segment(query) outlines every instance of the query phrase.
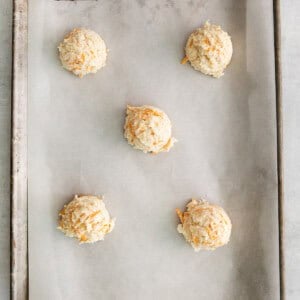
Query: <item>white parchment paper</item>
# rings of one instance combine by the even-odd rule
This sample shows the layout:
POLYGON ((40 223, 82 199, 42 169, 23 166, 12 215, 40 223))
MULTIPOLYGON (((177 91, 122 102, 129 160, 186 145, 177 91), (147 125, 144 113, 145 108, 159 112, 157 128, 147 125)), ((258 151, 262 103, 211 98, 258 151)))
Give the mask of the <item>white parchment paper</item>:
POLYGON ((179 1, 172 0, 132 1, 48 1, 30 0, 29 38, 29 255, 30 299, 131 299, 278 299, 278 249, 275 106, 272 1, 201 0, 179 1), (175 214, 175 207, 183 208, 191 197, 201 197, 223 206, 231 218, 233 225, 232 237, 229 245, 212 252, 195 253, 176 230, 178 220, 175 214), (110 214, 117 218, 115 230, 104 241, 91 245, 78 245, 76 241, 66 237, 56 229, 58 211, 77 193, 104 194, 110 214), (232 36, 234 55, 224 77, 218 80, 194 71, 188 64, 180 65, 187 36, 208 19, 222 26, 232 36), (157 106, 168 114, 173 124, 173 134, 179 141, 170 152, 154 156, 132 149, 122 137, 126 104, 139 105, 147 104, 157 106), (102 36, 110 50, 106 67, 95 75, 80 79, 61 68, 56 47, 67 32, 79 25, 95 30, 102 36))

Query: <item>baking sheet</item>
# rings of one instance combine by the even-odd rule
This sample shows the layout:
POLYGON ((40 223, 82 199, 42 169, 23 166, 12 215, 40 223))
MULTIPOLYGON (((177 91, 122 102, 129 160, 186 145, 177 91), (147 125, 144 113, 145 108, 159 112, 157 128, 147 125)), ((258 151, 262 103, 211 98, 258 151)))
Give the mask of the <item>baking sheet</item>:
POLYGON ((10 216, 9 212, 11 208, 10 205, 10 196, 11 192, 10 187, 10 141, 11 131, 10 127, 11 121, 11 73, 12 57, 11 53, 12 27, 12 3, 9 1, 0 1, 0 55, 0 86, 1 88, 0 97, 0 166, 0 229, 0 291, 1 299, 8 300, 10 295, 10 263, 9 259, 10 255, 10 216))
POLYGON ((43 1, 31 0, 29 18, 29 285, 30 299, 279 299, 279 294, 275 98, 272 1, 156 1, 43 1), (232 219, 233 229, 230 245, 215 251, 195 253, 176 230, 178 220, 174 211, 177 206, 183 209, 190 197, 203 197, 224 207, 232 219), (78 245, 75 240, 67 238, 56 229, 57 212, 75 193, 104 194, 111 215, 117 218, 115 230, 104 241, 93 245, 78 245), (222 26, 232 36, 234 55, 224 77, 218 80, 200 74, 187 65, 180 65, 186 39, 193 29, 203 24, 207 19, 222 26), (123 138, 124 113, 127 104, 138 105, 148 104, 160 107, 168 114, 173 124, 173 134, 179 141, 169 153, 152 156, 132 149, 123 138), (80 80, 61 68, 56 47, 68 31, 79 26, 91 28, 102 36, 110 50, 107 65, 103 70, 80 80))

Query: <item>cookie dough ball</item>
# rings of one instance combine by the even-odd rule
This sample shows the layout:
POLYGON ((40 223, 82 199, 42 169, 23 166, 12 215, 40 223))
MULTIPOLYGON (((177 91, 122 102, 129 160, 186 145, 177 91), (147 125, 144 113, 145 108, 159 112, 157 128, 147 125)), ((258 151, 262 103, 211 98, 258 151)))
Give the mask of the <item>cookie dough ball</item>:
POLYGON ((233 49, 231 39, 229 35, 224 31, 222 30, 220 26, 210 24, 209 22, 206 22, 204 26, 195 30, 190 36, 188 40, 185 48, 186 56, 183 60, 183 63, 189 61, 194 69, 208 75, 218 78, 224 75, 224 71, 227 66, 231 60, 233 49))
POLYGON ((127 115, 124 128, 124 135, 130 145, 131 145, 136 149, 142 150, 144 153, 151 152, 151 153, 168 152, 173 145, 176 140, 171 137, 171 122, 167 115, 164 112, 157 108, 149 106, 145 106, 137 107, 127 106, 127 115))
POLYGON ((115 222, 115 220, 111 219, 103 201, 103 199, 96 196, 79 196, 75 195, 74 199, 66 205, 64 207, 59 214, 59 224, 58 229, 59 229, 68 236, 76 238, 81 243, 92 243, 101 240, 103 240, 105 235, 113 230, 115 222))
POLYGON ((185 239, 191 244, 195 251, 198 251, 202 249, 207 250, 213 250, 228 243, 230 238, 232 225, 230 219, 224 210, 219 206, 210 204, 204 201, 198 201, 194 199, 188 203, 186 212, 182 212, 178 209, 176 210, 182 224, 178 224, 178 232, 184 235, 185 239))
POLYGON ((102 38, 94 31, 82 28, 74 28, 70 33, 66 35, 63 41, 58 48, 61 61, 64 68, 72 72, 81 78, 85 75, 89 73, 96 73, 100 69, 105 66, 106 62, 107 55, 107 51, 106 46, 102 38))

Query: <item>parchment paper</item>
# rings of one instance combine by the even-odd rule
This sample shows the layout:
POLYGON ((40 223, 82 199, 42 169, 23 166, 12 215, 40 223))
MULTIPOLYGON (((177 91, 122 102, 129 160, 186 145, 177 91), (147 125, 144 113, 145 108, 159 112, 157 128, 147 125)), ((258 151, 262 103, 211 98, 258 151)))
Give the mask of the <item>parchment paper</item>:
POLYGON ((30 0, 29 33, 29 252, 30 299, 173 299, 279 299, 278 281, 276 147, 275 93, 274 79, 272 1, 199 0, 183 1, 162 0, 144 1, 48 1, 30 0), (231 218, 233 225, 232 237, 229 245, 211 252, 195 253, 176 230, 178 220, 175 214, 175 207, 183 209, 191 197, 201 197, 223 206, 231 218), (66 237, 56 229, 58 211, 77 193, 104 194, 109 212, 117 218, 115 230, 106 237, 105 241, 90 245, 80 245, 74 240, 66 237), (234 55, 224 77, 218 80, 194 71, 188 64, 180 65, 187 36, 208 19, 222 26, 232 36, 234 55), (179 141, 170 152, 154 156, 132 149, 124 139, 122 130, 127 104, 138 105, 148 104, 160 107, 168 114, 173 124, 173 134, 179 141), (79 79, 62 68, 58 59, 57 46, 67 32, 80 25, 94 30, 102 36, 110 50, 106 67, 96 74, 79 79))

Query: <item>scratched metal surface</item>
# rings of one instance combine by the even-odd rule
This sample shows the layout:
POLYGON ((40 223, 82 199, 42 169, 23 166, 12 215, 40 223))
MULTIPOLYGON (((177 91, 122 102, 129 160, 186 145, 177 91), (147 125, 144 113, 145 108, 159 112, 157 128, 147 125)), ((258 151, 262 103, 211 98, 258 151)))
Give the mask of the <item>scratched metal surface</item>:
POLYGON ((1 47, 0 56, 0 167, 0 238, 0 298, 5 300, 9 299, 10 291, 10 209, 10 125, 11 119, 10 115, 11 111, 11 57, 12 9, 12 5, 11 1, 0 0, 0 43, 1 47))
POLYGON ((28 299, 28 251, 27 243, 28 239, 27 220, 28 211, 27 200, 28 191, 27 186, 28 179, 27 174, 27 114, 27 89, 28 75, 27 64, 28 60, 27 45, 28 40, 27 35, 28 21, 28 4, 27 0, 13 0, 13 32, 12 47, 13 51, 12 66, 12 84, 11 113, 12 117, 11 140, 11 176, 10 180, 11 184, 11 259, 11 300, 28 299))

